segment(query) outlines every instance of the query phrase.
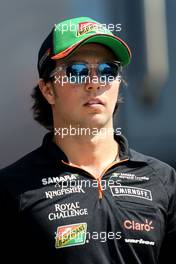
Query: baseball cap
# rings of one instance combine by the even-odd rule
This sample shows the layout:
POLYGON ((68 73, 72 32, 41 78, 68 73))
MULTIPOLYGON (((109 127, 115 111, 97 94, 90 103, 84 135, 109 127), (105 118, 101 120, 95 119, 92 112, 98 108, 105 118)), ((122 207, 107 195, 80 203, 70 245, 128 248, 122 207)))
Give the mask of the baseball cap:
POLYGON ((76 18, 68 19, 60 22, 54 26, 50 33, 44 41, 39 51, 38 58, 38 67, 39 77, 42 78, 48 74, 54 69, 56 64, 56 60, 62 59, 67 57, 74 53, 84 44, 90 43, 94 43, 101 44, 110 48, 116 56, 117 60, 121 62, 122 66, 125 66, 129 64, 131 59, 131 52, 127 44, 120 38, 116 36, 107 28, 102 24, 88 17, 78 17, 76 18))

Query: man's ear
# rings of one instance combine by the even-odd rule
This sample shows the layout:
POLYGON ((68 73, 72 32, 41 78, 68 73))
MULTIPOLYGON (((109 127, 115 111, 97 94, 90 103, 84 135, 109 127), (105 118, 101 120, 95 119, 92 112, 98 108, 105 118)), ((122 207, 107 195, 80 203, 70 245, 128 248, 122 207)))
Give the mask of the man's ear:
POLYGON ((40 79, 38 84, 39 86, 39 88, 45 98, 48 102, 49 104, 54 105, 55 103, 55 98, 52 85, 50 82, 46 83, 45 82, 43 79, 40 79))

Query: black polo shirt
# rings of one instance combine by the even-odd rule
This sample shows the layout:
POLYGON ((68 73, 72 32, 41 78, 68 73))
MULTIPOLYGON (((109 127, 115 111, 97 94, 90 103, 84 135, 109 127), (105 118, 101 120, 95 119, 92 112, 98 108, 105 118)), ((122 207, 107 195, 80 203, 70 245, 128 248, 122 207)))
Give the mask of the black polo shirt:
POLYGON ((15 261, 19 263, 31 262, 36 263, 46 263, 50 261, 65 264, 147 264, 166 263, 165 258, 170 263, 175 263, 174 245, 176 248, 176 174, 170 166, 154 158, 141 154, 129 149, 127 141, 123 136, 114 136, 120 147, 120 162, 112 162, 97 181, 91 174, 77 166, 70 166, 66 156, 62 151, 52 140, 53 134, 48 132, 45 136, 41 146, 18 161, 0 171, 0 196, 1 258, 5 257, 4 263, 15 261))

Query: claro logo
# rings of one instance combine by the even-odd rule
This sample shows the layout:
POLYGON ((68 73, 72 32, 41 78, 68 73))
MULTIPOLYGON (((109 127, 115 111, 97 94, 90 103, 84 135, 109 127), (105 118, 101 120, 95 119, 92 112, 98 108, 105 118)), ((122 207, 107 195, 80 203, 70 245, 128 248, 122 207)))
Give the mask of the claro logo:
POLYGON ((144 223, 140 223, 133 220, 126 220, 124 221, 124 225, 125 229, 139 231, 144 231, 148 232, 154 229, 154 227, 152 225, 152 221, 148 221, 146 218, 144 223))

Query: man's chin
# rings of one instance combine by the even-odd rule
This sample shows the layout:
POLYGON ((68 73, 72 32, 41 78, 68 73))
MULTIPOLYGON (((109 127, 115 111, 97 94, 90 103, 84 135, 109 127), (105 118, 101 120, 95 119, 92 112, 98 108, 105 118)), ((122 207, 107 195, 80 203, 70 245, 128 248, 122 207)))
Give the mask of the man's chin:
POLYGON ((86 127, 90 129, 91 130, 100 130, 107 127, 108 121, 107 119, 103 119, 97 118, 99 119, 94 119, 90 121, 92 122, 87 122, 86 127))

